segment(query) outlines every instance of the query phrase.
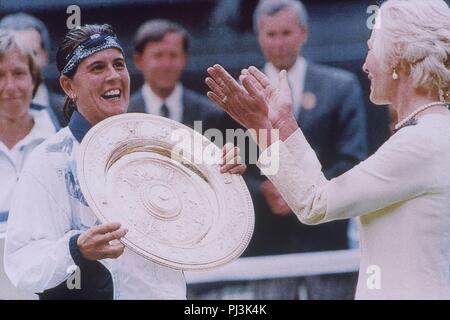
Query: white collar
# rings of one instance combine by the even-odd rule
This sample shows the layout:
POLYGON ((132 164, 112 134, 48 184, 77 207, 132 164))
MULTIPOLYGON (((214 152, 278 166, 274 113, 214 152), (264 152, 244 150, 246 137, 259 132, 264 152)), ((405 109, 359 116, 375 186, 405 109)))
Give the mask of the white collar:
MULTIPOLYGON (((293 66, 288 70, 288 74, 298 74, 300 75, 305 71, 306 67, 306 61, 304 57, 300 56, 299 56, 296 60, 293 66)), ((278 75, 281 70, 277 69, 271 62, 266 62, 264 69, 265 72, 270 79, 274 78, 278 79, 278 75)))
POLYGON ((19 150, 24 147, 27 146, 41 143, 44 140, 55 133, 55 128, 47 110, 45 109, 38 110, 30 109, 29 113, 32 117, 34 121, 34 124, 30 132, 21 140, 10 150, 0 141, 0 150, 7 154, 19 150))
POLYGON ((29 141, 39 140, 43 140, 56 132, 55 127, 49 114, 46 109, 38 110, 30 109, 30 113, 34 120, 34 125, 32 129, 28 135, 20 142, 21 144, 24 140, 29 139, 29 141))
POLYGON ((162 106, 164 102, 169 110, 171 119, 181 122, 183 113, 183 103, 182 99, 183 93, 183 87, 179 82, 176 86, 172 93, 164 100, 155 93, 147 83, 145 83, 142 88, 142 93, 145 105, 146 112, 150 114, 159 115, 161 106, 162 106))

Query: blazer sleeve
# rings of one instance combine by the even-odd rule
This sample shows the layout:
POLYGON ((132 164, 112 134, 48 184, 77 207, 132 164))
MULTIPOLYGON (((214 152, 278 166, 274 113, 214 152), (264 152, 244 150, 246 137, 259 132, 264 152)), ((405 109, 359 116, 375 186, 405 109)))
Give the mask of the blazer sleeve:
POLYGON ((331 180, 327 180, 321 170, 321 166, 315 154, 299 129, 284 142, 279 141, 263 152, 257 164, 278 189, 291 208, 301 221, 306 224, 317 224, 329 221, 354 217, 378 210, 399 202, 411 199, 433 189, 436 185, 436 178, 439 173, 434 171, 433 160, 433 151, 430 152, 430 142, 418 135, 408 134, 408 130, 412 133, 410 128, 406 128, 392 137, 372 156, 342 175, 331 180))

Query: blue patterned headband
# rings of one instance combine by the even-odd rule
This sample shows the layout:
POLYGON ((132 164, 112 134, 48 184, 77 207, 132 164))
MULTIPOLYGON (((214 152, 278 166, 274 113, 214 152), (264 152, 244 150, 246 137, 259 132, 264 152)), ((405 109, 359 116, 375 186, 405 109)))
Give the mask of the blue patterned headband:
POLYGON ((115 37, 111 35, 94 34, 77 46, 66 58, 66 62, 64 67, 60 74, 64 75, 68 75, 77 68, 81 61, 90 56, 102 50, 111 48, 115 48, 120 50, 124 55, 124 52, 121 46, 115 37))

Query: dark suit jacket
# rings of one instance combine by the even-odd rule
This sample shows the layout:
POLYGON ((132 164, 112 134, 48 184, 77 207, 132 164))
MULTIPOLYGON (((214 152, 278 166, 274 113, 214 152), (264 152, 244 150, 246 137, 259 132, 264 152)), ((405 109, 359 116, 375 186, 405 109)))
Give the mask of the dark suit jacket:
MULTIPOLYGON (((214 128, 219 129, 222 133, 228 127, 231 122, 231 118, 217 106, 210 102, 208 98, 185 87, 183 87, 183 95, 182 99, 184 108, 183 112, 182 123, 194 129, 194 121, 202 121, 202 135, 206 130, 214 128)), ((140 87, 136 92, 131 95, 128 112, 146 113, 145 104, 141 89, 140 87)))
MULTIPOLYGON (((366 158, 368 150, 366 114, 361 89, 356 76, 346 71, 319 65, 308 62, 306 73, 303 97, 307 96, 316 98, 315 106, 307 108, 303 105, 297 121, 305 136, 317 155, 325 175, 329 180, 349 170, 355 165, 366 158)), ((259 255, 341 249, 347 248, 347 221, 337 221, 315 226, 307 226, 300 223, 294 214, 284 217, 276 216, 271 211, 260 190, 261 183, 266 180, 255 165, 250 165, 244 177, 251 192, 255 208, 256 218, 254 234, 245 255, 259 255)))

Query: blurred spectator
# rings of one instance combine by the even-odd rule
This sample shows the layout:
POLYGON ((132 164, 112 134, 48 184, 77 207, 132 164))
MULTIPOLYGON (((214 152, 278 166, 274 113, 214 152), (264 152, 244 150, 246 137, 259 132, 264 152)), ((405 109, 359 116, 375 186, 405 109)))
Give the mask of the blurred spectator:
POLYGON ((215 26, 224 25, 235 25, 239 17, 240 7, 241 5, 240 0, 219 0, 212 14, 210 19, 211 25, 215 26))
MULTIPOLYGON (((32 150, 44 140, 56 132, 57 126, 52 120, 45 108, 30 102, 40 83, 40 74, 39 67, 35 60, 35 56, 29 47, 25 45, 14 31, 0 29, 0 175, 1 179, 0 190, 0 237, 4 238, 12 194, 25 162, 32 150)), ((15 289, 5 282, 7 278, 3 270, 3 263, 0 267, 1 288, 0 299, 20 298, 15 289)))
POLYGON ((134 40, 134 64, 143 73, 145 84, 130 97, 129 112, 139 112, 160 115, 182 123, 194 128, 194 121, 202 121, 202 131, 212 128, 219 128, 223 126, 225 119, 230 119, 219 108, 215 106, 205 97, 185 87, 180 81, 183 72, 187 64, 189 44, 189 37, 187 31, 181 26, 168 20, 156 19, 145 22, 137 31, 134 40))
MULTIPOLYGON (((42 21, 26 13, 15 13, 17 14, 6 15, 0 22, 0 28, 11 29, 16 30, 18 34, 30 48, 34 55, 37 63, 42 73, 44 69, 49 63, 49 55, 51 48, 50 36, 47 28, 42 21)), ((59 122, 59 125, 64 126, 63 115, 62 110, 64 102, 63 96, 59 94, 50 91, 43 81, 38 88, 32 102, 39 105, 50 108, 57 117, 59 122)))
POLYGON ((211 16, 211 24, 215 27, 222 25, 225 25, 232 28, 237 31, 242 32, 249 32, 252 28, 252 24, 251 19, 249 19, 252 15, 259 0, 218 0, 215 8, 211 16))
MULTIPOLYGON (((347 171, 367 156, 367 148, 366 115, 360 86, 355 75, 343 70, 315 64, 302 57, 302 49, 308 38, 308 15, 302 3, 294 0, 261 0, 254 13, 254 27, 263 53, 267 61, 262 69, 272 81, 278 81, 279 70, 286 69, 293 94, 294 112, 298 122, 320 161, 326 177, 330 179, 347 171)), ((338 221, 325 225, 311 227, 297 223, 297 219, 274 186, 254 167, 248 170, 246 178, 255 204, 256 222, 254 236, 246 254, 251 255, 262 255, 344 249, 348 248, 347 229, 348 221, 338 221)), ((354 291, 353 275, 325 275, 321 276, 306 277, 306 288, 309 299, 352 299, 354 291)), ((293 299, 298 297, 299 283, 292 281, 281 282, 276 280, 258 289, 262 298, 269 296, 277 299, 275 292, 279 292, 279 298, 293 299)))

